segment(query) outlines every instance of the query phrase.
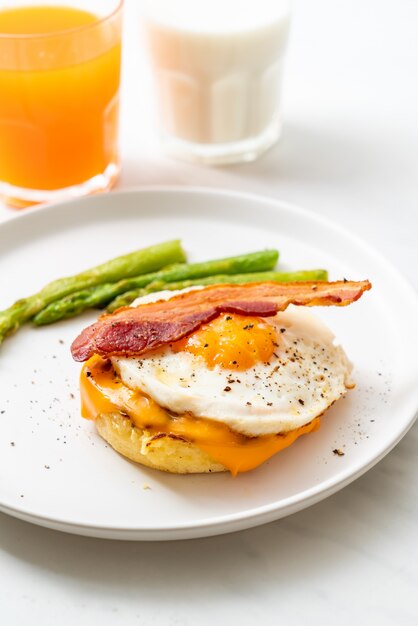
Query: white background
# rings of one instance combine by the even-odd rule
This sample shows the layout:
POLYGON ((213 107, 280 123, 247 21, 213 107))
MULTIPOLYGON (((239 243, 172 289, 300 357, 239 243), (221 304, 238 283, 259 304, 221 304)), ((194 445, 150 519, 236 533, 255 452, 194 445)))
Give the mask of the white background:
MULTIPOLYGON (((292 517, 257 529, 211 539, 159 544, 123 543, 81 538, 49 531, 0 515, 0 622, 6 626, 57 626, 102 624, 204 626, 215 623, 245 626, 256 623, 321 624, 417 625, 418 621, 418 428, 417 424, 394 451, 369 473, 333 497, 292 517)), ((127 27, 125 33, 122 122, 123 188, 151 184, 205 185, 258 192, 298 204, 333 219, 375 246, 418 287, 418 4, 412 0, 351 0, 294 0, 294 14, 285 81, 285 131, 281 143, 255 164, 213 170, 171 161, 162 155, 153 124, 153 104, 134 0, 127 0, 127 27)), ((0 205, 0 220, 14 217, 14 212, 0 205)))

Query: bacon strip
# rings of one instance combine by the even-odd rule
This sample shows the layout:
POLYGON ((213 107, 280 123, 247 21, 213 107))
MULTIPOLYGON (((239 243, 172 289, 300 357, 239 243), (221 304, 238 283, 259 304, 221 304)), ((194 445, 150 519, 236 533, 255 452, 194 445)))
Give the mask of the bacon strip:
POLYGON ((308 306, 345 306, 359 299, 363 293, 371 288, 369 281, 356 282, 341 281, 332 283, 320 282, 290 283, 284 284, 269 282, 231 285, 227 284, 215 285, 177 295, 167 301, 162 301, 131 307, 124 307, 109 315, 102 315, 97 322, 87 328, 76 338, 71 347, 73 358, 77 361, 85 361, 95 354, 105 357, 116 356, 138 356, 148 351, 178 340, 196 331, 201 325, 210 321, 225 312, 268 317, 286 309, 289 304, 308 306))

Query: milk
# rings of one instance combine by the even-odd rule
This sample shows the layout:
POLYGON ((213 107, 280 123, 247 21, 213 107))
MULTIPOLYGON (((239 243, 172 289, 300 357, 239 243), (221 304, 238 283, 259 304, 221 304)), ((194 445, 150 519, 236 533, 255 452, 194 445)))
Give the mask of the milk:
POLYGON ((170 139, 177 140, 179 149, 209 162, 224 162, 254 158, 277 138, 281 128, 280 111, 281 81, 289 22, 288 3, 283 0, 256 0, 250 3, 243 0, 150 0, 147 7, 146 25, 157 88, 163 131, 170 139))

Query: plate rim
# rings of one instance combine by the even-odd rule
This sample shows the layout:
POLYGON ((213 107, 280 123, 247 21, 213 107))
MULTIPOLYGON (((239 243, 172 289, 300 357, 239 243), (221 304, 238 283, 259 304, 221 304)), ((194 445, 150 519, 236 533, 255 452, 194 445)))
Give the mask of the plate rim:
MULTIPOLYGON (((278 501, 235 513, 195 522, 166 525, 138 526, 72 522, 59 517, 44 516, 32 512, 24 507, 12 506, 0 500, 0 511, 26 521, 58 530, 82 535, 114 539, 149 540, 166 540, 205 537, 245 529, 276 520, 313 505, 342 489, 365 473, 375 465, 394 448, 414 424, 418 416, 418 393, 407 397, 407 407, 403 410, 411 413, 411 417, 403 422, 402 427, 388 445, 366 463, 359 461, 353 466, 338 472, 326 481, 286 498, 278 506, 278 501)), ((281 199, 258 193, 202 186, 162 185, 146 185, 80 198, 73 198, 29 209, 0 223, 0 235, 8 226, 23 220, 37 219, 37 215, 61 210, 82 200, 88 205, 91 199, 99 203, 102 198, 117 197, 131 195, 180 194, 217 196, 223 198, 227 197, 260 203, 271 210, 281 209, 324 226, 327 230, 335 232, 370 256, 397 281, 418 311, 418 295, 414 287, 402 273, 377 250, 356 234, 329 219, 310 210, 281 199)))

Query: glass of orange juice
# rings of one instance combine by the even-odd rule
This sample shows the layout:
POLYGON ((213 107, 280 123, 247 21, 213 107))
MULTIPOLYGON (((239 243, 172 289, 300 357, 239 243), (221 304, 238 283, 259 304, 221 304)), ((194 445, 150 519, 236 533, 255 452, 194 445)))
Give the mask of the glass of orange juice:
POLYGON ((108 190, 114 183, 119 173, 118 140, 118 123, 121 41, 122 0, 40 0, 36 2, 24 0, 0 1, 0 195, 9 204, 17 207, 108 190))

